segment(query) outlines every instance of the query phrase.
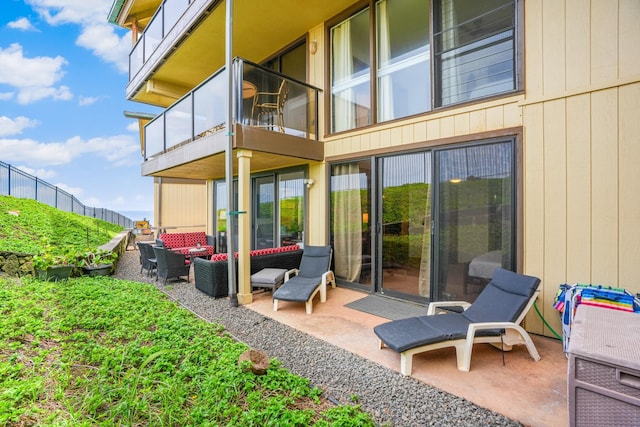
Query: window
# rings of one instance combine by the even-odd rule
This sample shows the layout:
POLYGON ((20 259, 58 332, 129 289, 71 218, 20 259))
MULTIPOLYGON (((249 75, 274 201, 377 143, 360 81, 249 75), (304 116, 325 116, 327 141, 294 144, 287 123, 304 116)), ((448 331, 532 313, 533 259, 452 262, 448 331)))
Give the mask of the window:
POLYGON ((369 9, 366 9, 331 29, 331 78, 332 132, 339 132, 371 124, 370 114, 371 104, 370 99, 370 70, 369 9))
POLYGON ((424 0, 407 0, 399 1, 381 0, 376 3, 377 65, 377 121, 381 122, 424 112, 430 110, 430 82, 429 57, 430 53, 429 36, 429 15, 424 0))
POLYGON ((427 0, 372 0, 369 6, 330 28, 330 36, 331 133, 340 132, 425 112, 432 109, 517 90, 516 43, 516 0, 434 0, 433 4, 427 0), (371 28, 371 22, 375 23, 375 32, 371 28), (433 30, 429 24, 432 16, 433 30), (375 62, 370 58, 375 52, 375 62), (373 41, 369 34, 375 34, 373 41))
POLYGON ((436 30, 434 38, 438 93, 438 105, 443 106, 515 90, 515 5, 513 0, 484 0, 480 2, 473 0, 440 0, 434 10, 436 30))

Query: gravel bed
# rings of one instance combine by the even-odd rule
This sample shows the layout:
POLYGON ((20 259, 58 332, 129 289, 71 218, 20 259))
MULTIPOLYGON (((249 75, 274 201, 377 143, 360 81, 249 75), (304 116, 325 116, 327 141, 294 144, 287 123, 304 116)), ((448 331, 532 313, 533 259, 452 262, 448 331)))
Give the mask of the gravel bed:
POLYGON ((286 368, 300 376, 308 378, 314 386, 320 387, 331 401, 342 404, 354 404, 351 396, 355 396, 363 409, 371 414, 379 425, 403 426, 519 426, 520 424, 502 415, 480 407, 466 400, 425 384, 387 368, 243 307, 232 308, 227 299, 214 299, 197 290, 193 285, 186 282, 173 281, 165 286, 160 282, 155 282, 155 277, 147 278, 146 273, 140 274, 138 252, 129 250, 120 259, 113 277, 153 284, 166 295, 205 320, 223 325, 232 336, 250 346, 280 360, 286 368))

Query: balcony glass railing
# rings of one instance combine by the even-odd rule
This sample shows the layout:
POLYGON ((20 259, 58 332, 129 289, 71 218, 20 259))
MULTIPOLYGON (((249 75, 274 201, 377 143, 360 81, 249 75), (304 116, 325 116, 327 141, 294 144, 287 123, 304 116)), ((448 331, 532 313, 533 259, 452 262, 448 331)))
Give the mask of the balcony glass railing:
POLYGON ((130 52, 129 59, 129 81, 133 78, 151 56, 160 43, 177 22, 187 9, 192 1, 190 0, 165 0, 158 9, 130 52))
MULTIPOLYGON (((317 121, 318 89, 242 59, 235 59, 233 65, 233 85, 234 109, 233 120, 245 126, 255 127, 309 139, 317 140, 317 121)), ((221 130, 225 128, 227 79, 225 69, 221 69, 156 117, 145 126, 145 159, 164 153, 180 145, 186 144, 221 130)))

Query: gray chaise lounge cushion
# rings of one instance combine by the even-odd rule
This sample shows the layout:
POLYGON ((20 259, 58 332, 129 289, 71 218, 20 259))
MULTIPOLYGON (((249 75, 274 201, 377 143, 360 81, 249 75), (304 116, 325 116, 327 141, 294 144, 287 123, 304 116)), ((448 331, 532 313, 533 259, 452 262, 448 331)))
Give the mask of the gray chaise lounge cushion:
POLYGON ((298 274, 287 281, 274 292, 273 298, 285 301, 302 302, 306 302, 317 288, 322 284, 322 275, 328 271, 331 255, 331 246, 310 246, 306 245, 304 249, 302 258, 299 269, 298 274))
MULTIPOLYGON (((428 315, 392 321, 374 327, 374 333, 390 348, 401 353, 409 349, 442 341, 462 339, 466 337, 469 325, 473 323, 488 322, 514 322, 525 307, 539 285, 539 279, 514 273, 498 267, 489 283, 470 307, 462 313, 449 313, 440 315, 428 315)), ((479 330, 475 336, 487 336, 500 335, 502 330, 479 330)))

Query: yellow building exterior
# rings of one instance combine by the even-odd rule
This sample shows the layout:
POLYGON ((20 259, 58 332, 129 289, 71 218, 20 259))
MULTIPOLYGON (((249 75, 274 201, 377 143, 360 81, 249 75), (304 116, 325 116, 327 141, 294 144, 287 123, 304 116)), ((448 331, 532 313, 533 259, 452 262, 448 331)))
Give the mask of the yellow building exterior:
MULTIPOLYGON (((542 278, 542 291, 536 305, 556 332, 561 325, 552 303, 561 283, 589 283, 616 286, 640 293, 636 272, 640 253, 640 203, 636 183, 640 181, 640 4, 634 0, 471 0, 288 1, 234 1, 230 26, 225 1, 115 0, 108 20, 133 31, 128 99, 167 108, 163 114, 145 126, 142 173, 155 179, 155 225, 168 231, 202 229, 224 241, 231 238, 240 254, 238 296, 240 303, 251 303, 248 269, 249 249, 292 244, 332 244, 339 285, 411 300, 474 299, 496 265, 542 278), (235 207, 227 209, 225 155, 232 136, 235 207), (225 68, 225 29, 233 28, 232 54, 235 59, 230 91, 225 68), (282 81, 289 92, 282 105, 268 108, 258 99, 263 91, 282 96, 282 81), (227 94, 235 101, 231 129, 226 126, 227 94), (227 230, 227 218, 240 210, 237 230, 227 230)), ((526 320, 527 331, 551 336, 551 332, 534 312, 526 320)))

